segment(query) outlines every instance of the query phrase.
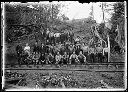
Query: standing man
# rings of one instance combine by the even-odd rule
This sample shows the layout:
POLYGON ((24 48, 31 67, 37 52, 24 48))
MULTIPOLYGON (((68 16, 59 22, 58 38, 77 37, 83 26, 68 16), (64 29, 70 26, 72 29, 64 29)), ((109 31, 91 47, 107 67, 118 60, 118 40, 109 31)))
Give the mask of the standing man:
POLYGON ((73 41, 74 33, 72 32, 70 32, 70 39, 71 43, 75 43, 73 41))
POLYGON ((38 53, 39 55, 40 51, 40 48, 37 43, 38 42, 36 42, 33 49, 34 54, 38 53))
POLYGON ((98 44, 97 48, 96 46, 96 50, 98 57, 98 62, 101 63, 103 59, 103 54, 102 56, 103 49, 101 45, 102 44, 98 44))
POLYGON ((95 48, 91 46, 89 49, 88 54, 89 52, 89 61, 92 63, 94 63, 95 59, 94 61, 95 56, 94 58, 95 48))
POLYGON ((41 53, 41 55, 39 59, 39 61, 42 65, 42 67, 44 63, 45 65, 45 51, 46 49, 43 43, 42 44, 42 45, 40 49, 41 53))
POLYGON ((41 50, 39 46, 38 46, 37 42, 36 42, 33 49, 33 53, 34 57, 33 55, 34 63, 35 64, 39 63, 38 60, 39 56, 40 58, 41 50))
POLYGON ((50 52, 48 56, 48 62, 49 64, 53 64, 54 60, 54 57, 51 52, 50 52))
POLYGON ((21 61, 23 49, 21 45, 17 45, 16 48, 17 55, 18 59, 18 63, 20 67, 21 65, 21 61))
POLYGON ((27 58, 30 57, 30 47, 27 42, 26 45, 24 48, 24 54, 25 52, 23 59, 24 63, 28 65, 28 62, 26 62, 27 58))
POLYGON ((108 55, 109 49, 106 44, 104 49, 103 47, 103 52, 104 62, 108 62, 108 55))
POLYGON ((81 48, 83 51, 84 57, 85 55, 87 62, 88 60, 88 53, 89 47, 87 46, 83 43, 81 46, 81 48))
POLYGON ((42 55, 42 53, 45 54, 45 51, 46 49, 43 43, 42 44, 42 45, 40 49, 41 53, 42 55))

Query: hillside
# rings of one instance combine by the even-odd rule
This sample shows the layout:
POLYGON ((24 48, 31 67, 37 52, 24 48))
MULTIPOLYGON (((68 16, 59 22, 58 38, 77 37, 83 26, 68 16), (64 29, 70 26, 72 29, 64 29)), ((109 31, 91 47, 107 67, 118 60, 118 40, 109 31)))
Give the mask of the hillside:
POLYGON ((94 20, 92 20, 88 18, 84 18, 82 19, 75 19, 71 21, 68 21, 69 24, 73 26, 72 32, 73 31, 75 33, 75 37, 78 36, 80 36, 83 40, 82 41, 86 43, 88 43, 89 40, 91 36, 91 26, 95 23, 97 22, 94 20))
MULTIPOLYGON (((90 34, 91 28, 90 30, 91 25, 95 22, 88 19, 77 19, 75 20, 74 20, 70 22, 61 22, 57 25, 53 25, 55 26, 52 31, 56 32, 67 31, 72 31, 75 35, 74 39, 76 36, 79 36, 84 39, 82 41, 86 43, 88 43, 91 36, 91 32, 90 34)), ((23 47, 24 45, 25 47, 25 43, 28 42, 29 42, 29 44, 33 45, 35 41, 34 37, 31 38, 33 39, 28 40, 28 37, 25 36, 25 38, 23 37, 22 36, 21 40, 11 43, 7 44, 7 49, 8 47, 7 53, 9 49, 9 53, 11 50, 11 53, 16 51, 13 50, 15 50, 15 46, 19 43, 21 43, 23 47)), ((36 34, 35 33, 34 31, 37 29, 33 29, 33 26, 32 28, 30 26, 29 29, 30 27, 32 31, 33 30, 32 34, 36 34)), ((40 36, 41 33, 38 33, 37 36, 39 40, 41 38, 41 34, 40 36)), ((39 29, 38 32, 40 32, 39 29)))

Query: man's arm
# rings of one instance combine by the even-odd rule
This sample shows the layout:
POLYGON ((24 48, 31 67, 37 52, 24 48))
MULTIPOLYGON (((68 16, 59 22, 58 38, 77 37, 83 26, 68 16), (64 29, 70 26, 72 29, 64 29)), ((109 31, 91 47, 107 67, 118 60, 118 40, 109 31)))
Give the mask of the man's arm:
POLYGON ((86 57, 84 55, 84 62, 86 62, 86 57))
POLYGON ((69 59, 71 60, 72 56, 72 54, 69 59))
POLYGON ((103 48, 103 51, 102 52, 104 56, 104 49, 106 48, 103 48))
POLYGON ((76 59, 79 60, 77 55, 76 54, 76 59))
POLYGON ((55 59, 57 62, 57 56, 56 54, 55 59))

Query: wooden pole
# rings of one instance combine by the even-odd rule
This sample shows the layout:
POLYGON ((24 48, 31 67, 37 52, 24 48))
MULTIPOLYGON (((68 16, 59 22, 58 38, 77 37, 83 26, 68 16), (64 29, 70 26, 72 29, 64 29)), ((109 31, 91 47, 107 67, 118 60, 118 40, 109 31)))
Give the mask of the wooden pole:
POLYGON ((104 8, 103 3, 102 1, 102 6, 103 18, 103 24, 105 22, 104 17, 104 8))
POLYGON ((92 4, 92 15, 94 21, 94 16, 93 5, 93 1, 92 4))
POLYGON ((110 62, 110 42, 109 35, 107 35, 108 41, 108 62, 110 62))

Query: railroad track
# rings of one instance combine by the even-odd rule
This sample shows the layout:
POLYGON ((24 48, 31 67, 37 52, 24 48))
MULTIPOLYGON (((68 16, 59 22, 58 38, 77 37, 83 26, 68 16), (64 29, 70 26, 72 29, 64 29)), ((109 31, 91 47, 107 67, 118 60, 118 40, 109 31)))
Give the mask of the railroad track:
POLYGON ((30 66, 23 65, 20 67, 17 65, 14 66, 16 67, 5 67, 5 70, 47 70, 45 71, 50 70, 50 71, 54 70, 69 71, 88 71, 93 72, 91 71, 100 72, 124 72, 124 64, 118 64, 117 63, 115 67, 115 65, 109 64, 103 64, 97 65, 99 64, 92 64, 94 65, 90 64, 86 64, 88 65, 65 65, 61 66, 49 65, 45 65, 41 66, 43 65, 39 65, 33 66, 35 65, 28 65, 30 66), (121 66, 119 68, 119 65, 121 66), (118 65, 118 68, 117 66, 117 65, 118 65))

